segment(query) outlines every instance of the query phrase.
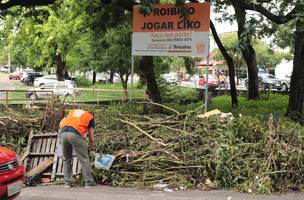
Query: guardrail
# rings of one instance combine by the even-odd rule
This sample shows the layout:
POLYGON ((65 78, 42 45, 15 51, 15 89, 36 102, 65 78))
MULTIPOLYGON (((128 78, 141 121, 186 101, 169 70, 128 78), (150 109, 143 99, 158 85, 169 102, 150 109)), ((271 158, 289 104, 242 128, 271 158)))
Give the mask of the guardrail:
POLYGON ((0 104, 7 104, 5 105, 14 104, 23 104, 41 102, 47 102, 51 98, 59 98, 57 99, 66 103, 71 103, 75 104, 78 103, 89 102, 98 104, 104 101, 116 101, 118 100, 123 102, 127 100, 145 99, 145 94, 143 90, 136 89, 131 91, 129 90, 102 89, 93 88, 89 89, 85 88, 78 88, 74 90, 70 90, 66 95, 58 95, 58 92, 51 90, 33 91, 25 89, 11 90, 0 90, 0 104), (51 93, 47 97, 42 99, 36 98, 26 98, 26 94, 30 92, 37 93, 51 93))

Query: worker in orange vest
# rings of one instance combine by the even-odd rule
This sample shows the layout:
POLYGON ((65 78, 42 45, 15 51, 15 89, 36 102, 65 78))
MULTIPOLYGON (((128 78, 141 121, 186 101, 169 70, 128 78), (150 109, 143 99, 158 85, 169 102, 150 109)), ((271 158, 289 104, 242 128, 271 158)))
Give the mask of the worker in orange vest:
POLYGON ((89 158, 88 147, 85 139, 88 133, 90 148, 91 151, 95 151, 94 133, 95 123, 94 118, 92 114, 86 111, 79 109, 73 109, 68 114, 60 123, 61 140, 63 153, 64 174, 65 188, 71 188, 73 185, 73 173, 72 168, 73 148, 81 164, 82 171, 85 181, 85 187, 89 188, 93 186, 97 186, 92 176, 92 171, 89 158))

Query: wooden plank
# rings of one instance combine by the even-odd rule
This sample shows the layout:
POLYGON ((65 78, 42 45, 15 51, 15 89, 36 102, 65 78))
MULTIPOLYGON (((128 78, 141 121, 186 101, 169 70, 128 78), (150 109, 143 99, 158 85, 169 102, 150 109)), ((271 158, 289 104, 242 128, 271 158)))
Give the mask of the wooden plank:
MULTIPOLYGON (((32 141, 33 141, 31 149, 31 152, 36 152, 36 151, 38 144, 38 140, 33 138, 32 141)), ((33 166, 36 159, 34 158, 32 158, 32 160, 30 168, 31 169, 35 166, 33 166)))
POLYGON ((52 138, 51 141, 52 139, 50 151, 51 153, 55 153, 56 149, 57 142, 57 138, 52 138))
MULTIPOLYGON (((38 140, 36 139, 32 139, 33 142, 32 143, 31 152, 36 152, 38 144, 38 140)), ((32 158, 30 164, 31 162, 31 164, 28 170, 30 170, 35 167, 35 163, 37 162, 37 158, 32 158)))
POLYGON ((29 156, 35 157, 39 158, 38 157, 40 158, 44 156, 54 156, 54 153, 29 153, 29 156))
MULTIPOLYGON (((46 145, 46 138, 42 137, 44 138, 39 138, 42 140, 42 144, 40 152, 43 154, 44 152, 45 154, 46 145)), ((44 161, 45 159, 46 161, 47 156, 45 155, 43 157, 42 155, 39 159, 38 163, 40 163, 44 161)))
MULTIPOLYGON (((56 157, 55 153, 58 139, 57 140, 58 134, 56 133, 44 132, 36 134, 35 135, 32 131, 29 136, 29 139, 27 148, 24 154, 23 155, 24 161, 24 165, 27 166, 27 171, 30 171, 34 169, 43 163, 47 162, 49 159, 53 159, 54 163, 55 161, 55 157, 56 157)), ((46 173, 50 173, 47 175, 51 178, 52 176, 54 181, 55 178, 55 172, 53 176, 53 171, 56 172, 57 164, 56 162, 53 166, 46 171, 43 172, 46 173)), ((62 163, 60 167, 62 168, 62 163)))
POLYGON ((48 153, 49 152, 48 148, 47 144, 48 145, 49 138, 44 138, 44 149, 42 149, 44 153, 48 153))
MULTIPOLYGON (((47 151, 47 147, 48 137, 42 137, 42 139, 43 139, 41 152, 43 153, 47 153, 48 149, 47 151)), ((40 161, 40 162, 44 162, 46 160, 50 158, 53 158, 53 155, 49 156, 43 156, 40 161)), ((50 135, 50 133, 45 133, 47 132, 43 133, 41 134, 43 135, 50 135)))
POLYGON ((60 143, 60 136, 57 132, 57 134, 55 149, 54 162, 53 167, 51 173, 51 181, 55 181, 56 177, 57 168, 58 162, 58 151, 57 153, 58 146, 60 143))
POLYGON ((36 175, 41 173, 47 169, 48 167, 52 165, 54 161, 53 158, 49 158, 51 159, 46 160, 43 162, 42 162, 37 166, 30 171, 26 173, 26 175, 27 177, 36 175))
MULTIPOLYGON (((44 171, 51 174, 47 177, 50 179, 51 179, 52 165, 51 167, 49 167, 47 171, 44 171)), ((54 161, 54 156, 50 157, 46 157, 46 161, 48 159, 53 159, 54 161)), ((53 163, 54 165, 54 162, 53 163)))
POLYGON ((30 152, 35 152, 37 147, 37 141, 38 143, 37 139, 32 138, 32 143, 31 147, 30 152))
MULTIPOLYGON (((31 151, 32 139, 33 135, 33 131, 31 130, 29 135, 27 147, 26 148, 26 152, 30 152, 31 151)), ((26 169, 27 169, 29 161, 29 159, 30 158, 26 157, 23 163, 23 164, 25 168, 26 169)))
POLYGON ((42 173, 42 176, 51 176, 52 173, 50 172, 46 172, 42 173))
POLYGON ((28 156, 30 152, 27 150, 22 154, 22 155, 20 159, 20 160, 23 164, 24 161, 28 156))
POLYGON ((34 135, 34 138, 43 138, 48 137, 46 138, 51 137, 57 137, 57 134, 53 134, 55 133, 51 134, 38 134, 34 135))
POLYGON ((47 151, 47 142, 48 138, 43 138, 42 147, 41 151, 42 153, 46 153, 47 151))
POLYGON ((47 141, 46 149, 46 153, 50 153, 51 147, 52 138, 48 138, 47 141))
MULTIPOLYGON (((41 138, 36 139, 38 140, 37 145, 36 151, 33 153, 40 153, 41 150, 42 140, 41 138)), ((40 160, 40 157, 36 157, 35 160, 33 168, 34 167, 35 167, 39 164, 40 160)))

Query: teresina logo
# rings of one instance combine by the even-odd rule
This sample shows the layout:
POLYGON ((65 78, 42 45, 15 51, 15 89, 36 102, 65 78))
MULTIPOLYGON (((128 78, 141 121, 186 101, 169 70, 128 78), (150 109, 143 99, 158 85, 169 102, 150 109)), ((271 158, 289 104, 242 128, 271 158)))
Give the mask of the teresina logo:
POLYGON ((174 49, 191 49, 191 46, 187 45, 173 45, 174 49))

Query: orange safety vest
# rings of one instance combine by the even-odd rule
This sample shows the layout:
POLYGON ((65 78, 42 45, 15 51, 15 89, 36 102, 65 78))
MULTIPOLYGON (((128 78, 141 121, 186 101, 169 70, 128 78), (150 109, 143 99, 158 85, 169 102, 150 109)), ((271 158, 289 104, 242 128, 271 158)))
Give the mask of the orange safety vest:
POLYGON ((81 137, 86 137, 86 135, 88 131, 88 126, 90 122, 93 118, 93 115, 90 113, 86 111, 79 109, 74 109, 76 110, 71 110, 68 114, 60 123, 60 128, 62 128, 66 126, 68 126, 72 127, 80 133, 81 137))

